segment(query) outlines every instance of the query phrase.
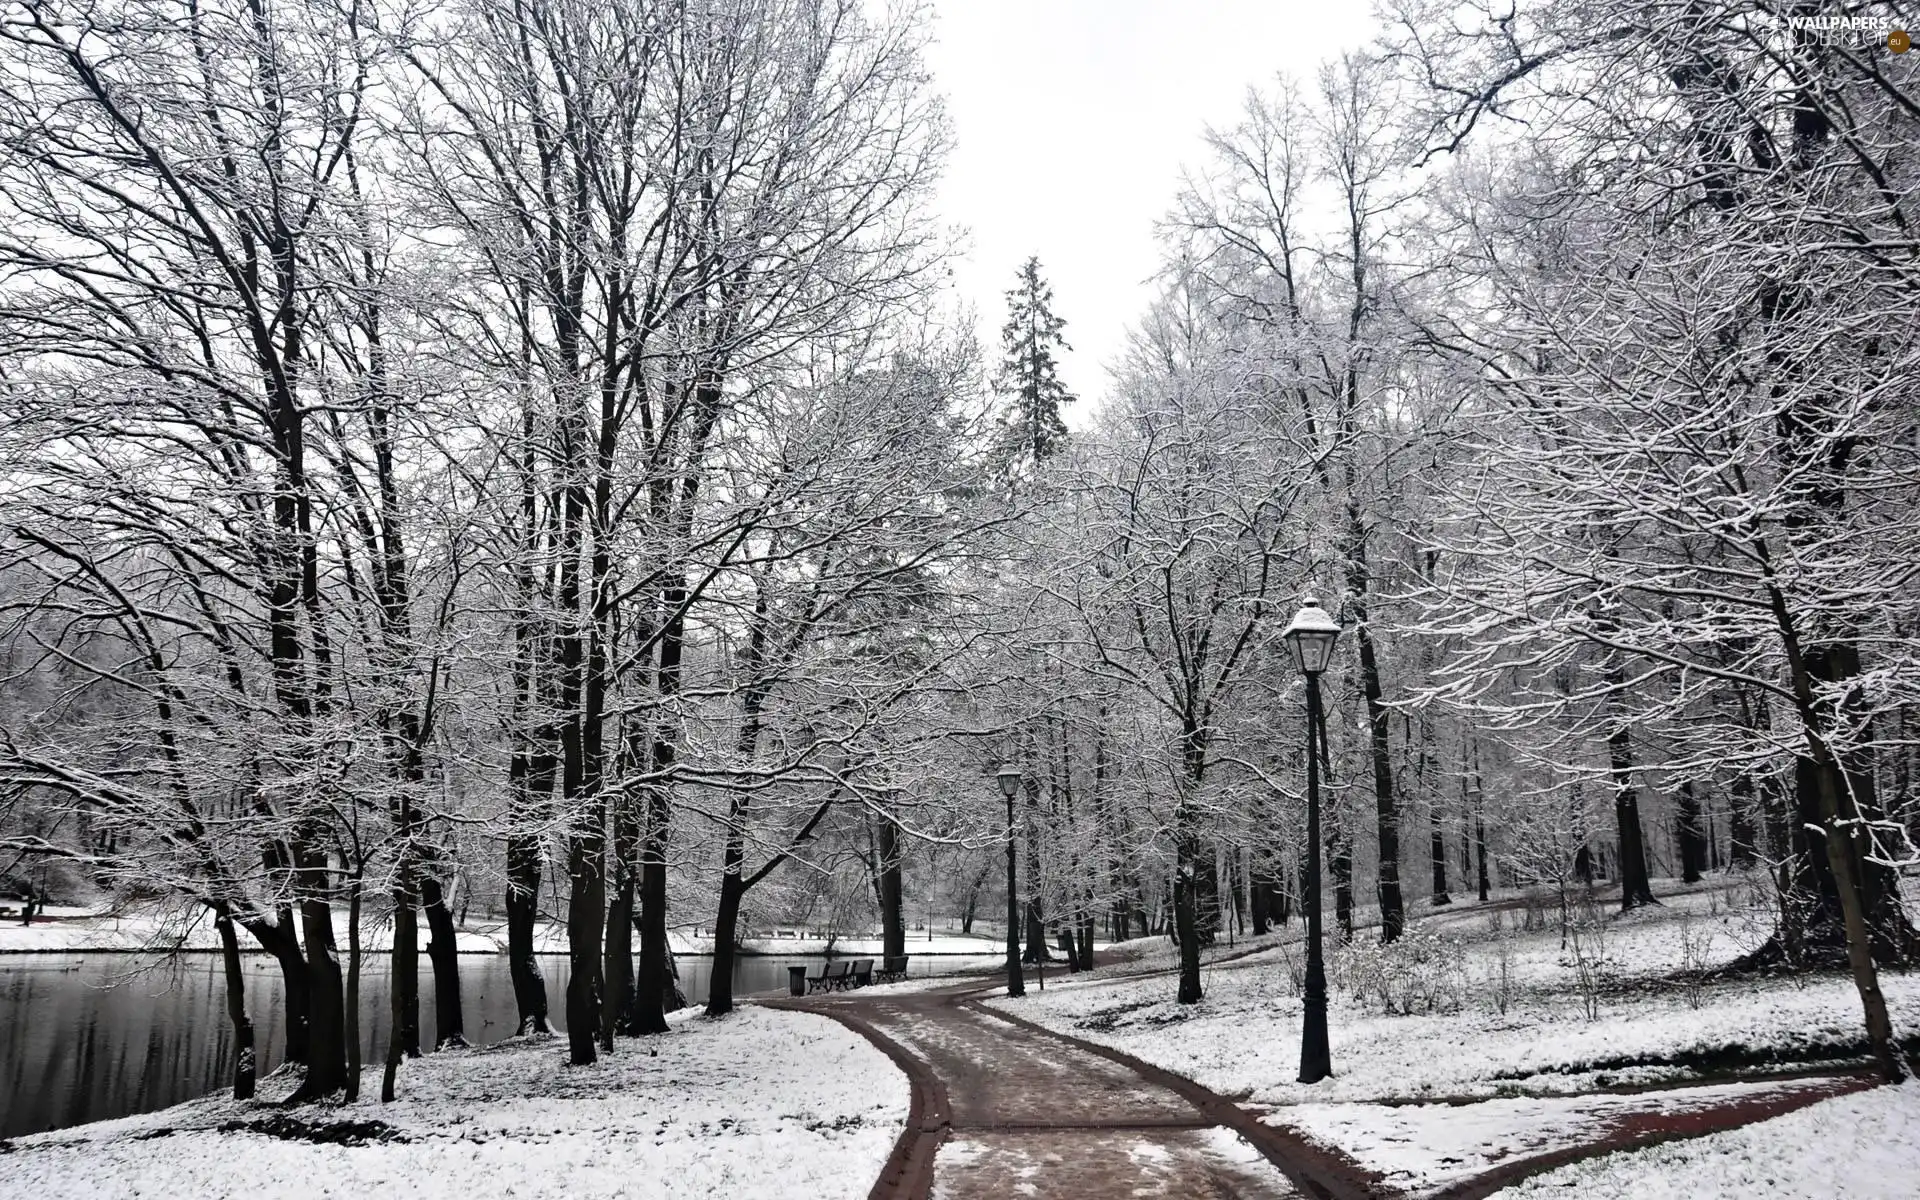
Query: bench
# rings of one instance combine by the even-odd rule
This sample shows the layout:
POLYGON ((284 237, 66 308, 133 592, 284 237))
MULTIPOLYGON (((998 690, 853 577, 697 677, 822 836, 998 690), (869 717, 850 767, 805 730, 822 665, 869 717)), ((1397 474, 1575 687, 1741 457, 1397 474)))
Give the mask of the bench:
POLYGON ((822 963, 818 974, 807 975, 803 966, 789 966, 791 994, 801 994, 800 986, 803 981, 806 993, 845 990, 871 985, 875 980, 874 958, 822 963))
POLYGON ((843 990, 850 985, 853 962, 845 960, 823 964, 820 975, 807 977, 808 991, 830 991, 843 990))
POLYGON ((902 955, 895 957, 887 957, 883 960, 881 968, 874 975, 875 982, 883 983, 902 982, 907 976, 908 956, 902 955))

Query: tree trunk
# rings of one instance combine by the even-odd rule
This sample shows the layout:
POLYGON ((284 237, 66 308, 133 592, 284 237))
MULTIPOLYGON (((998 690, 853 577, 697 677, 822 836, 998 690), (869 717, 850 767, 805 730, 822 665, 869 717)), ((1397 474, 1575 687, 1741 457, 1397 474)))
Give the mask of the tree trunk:
POLYGON ((1052 960, 1046 937, 1045 923, 1041 897, 1041 879, 1039 867, 1039 826, 1038 779, 1030 773, 1023 781, 1027 814, 1024 822, 1023 835, 1027 894, 1022 917, 1024 928, 1022 962, 1027 964, 1046 963, 1052 960))
POLYGON ((1429 805, 1430 824, 1432 883, 1431 904, 1438 906, 1450 904, 1450 897, 1448 889, 1446 843, 1437 805, 1429 805))
POLYGON ((417 884, 417 868, 409 850, 403 848, 397 865, 393 898, 394 906, 394 930, 390 952, 391 976, 389 987, 396 1023, 395 1028, 403 1055, 416 1058, 420 1055, 418 922, 413 891, 417 884))
POLYGON ((739 831, 729 827, 724 853, 723 872, 715 926, 712 969, 706 1013, 710 1017, 722 1016, 733 1010, 732 979, 734 970, 738 915, 745 889, 742 874, 744 849, 739 831))
MULTIPOLYGON (((664 787, 650 784, 645 790, 647 805, 642 845, 640 891, 640 959, 634 999, 634 1029, 639 1035, 668 1033, 665 1001, 671 981, 668 971, 670 950, 667 921, 667 867, 669 804, 664 787)), ((674 751, 671 743, 661 739, 655 741, 656 764, 663 768, 672 764, 674 751)))
POLYGON ((340 1092, 345 1088, 347 1059, 342 976, 333 929, 327 883, 328 865, 324 852, 303 848, 295 851, 302 888, 301 913, 306 957, 305 970, 309 1000, 309 1054, 306 1078, 291 1099, 299 1102, 317 1101, 340 1092))
POLYGON ((633 951, 635 884, 630 861, 624 863, 616 852, 614 868, 614 882, 606 920, 602 967, 605 990, 599 1034, 602 1048, 610 1053, 615 1047, 616 1033, 634 1034, 635 1027, 636 976, 633 951))
POLYGON ((1743 770, 1733 778, 1730 789, 1731 799, 1729 865, 1735 869, 1751 868, 1757 861, 1756 797, 1752 772, 1743 770))
POLYGON ((1326 838, 1327 846, 1328 872, 1333 881, 1336 919, 1343 941, 1351 942, 1354 936, 1354 922, 1355 900, 1353 880, 1353 862, 1350 845, 1338 822, 1333 822, 1326 838))
POLYGON ((1706 868, 1707 850, 1706 838, 1701 826, 1701 806, 1692 780, 1683 780, 1679 785, 1676 801, 1676 830, 1683 881, 1689 884, 1699 882, 1706 868))
POLYGON ((284 1061, 305 1065, 308 1059, 310 1042, 310 1000, 305 959, 294 929, 292 910, 282 906, 278 911, 277 920, 270 923, 256 918, 242 921, 243 926, 267 952, 273 955, 280 967, 285 1018, 284 1061))
POLYGON ((978 900, 983 890, 987 876, 992 867, 990 858, 979 872, 974 876, 967 890, 962 913, 961 930, 962 934, 970 934, 976 916, 978 900))
POLYGON ((566 992, 567 1027, 570 1061, 575 1066, 589 1065, 597 1060, 597 1042, 603 992, 601 952, 605 903, 605 849, 603 805, 588 803, 583 825, 569 838, 569 873, 571 880, 568 917, 570 975, 566 992))
POLYGON ((420 880, 422 904, 429 930, 427 952, 434 978, 436 1035, 435 1048, 463 1047, 469 1044, 464 1036, 463 1008, 459 976, 456 929, 452 914, 445 902, 442 885, 431 869, 422 873, 420 880))
MULTIPOLYGON (((1620 716, 1618 698, 1610 692, 1606 702, 1608 716, 1613 725, 1607 737, 1610 773, 1614 792, 1623 911, 1655 903, 1650 887, 1644 838, 1639 813, 1637 788, 1634 783, 1634 767, 1630 727, 1620 716)), ((1616 660, 1608 668, 1608 683, 1616 688, 1622 685, 1623 673, 1616 660)))
POLYGON ((357 868, 349 884, 348 964, 346 976, 343 1027, 347 1056, 345 1099, 350 1103, 358 1099, 362 1063, 360 1039, 359 1008, 360 981, 362 964, 361 927, 362 905, 362 877, 357 868))
POLYGON ((232 921, 225 911, 217 911, 215 923, 221 942, 228 1012, 234 1035, 235 1055, 232 1076, 232 1091, 235 1100, 244 1101, 255 1095, 257 1064, 254 1028, 246 1010, 245 981, 237 938, 232 921))
MULTIPOLYGON (((1855 839, 1842 831, 1843 825, 1859 819, 1845 790, 1838 761, 1810 762, 1818 794, 1826 860, 1836 885, 1844 927, 1847 958, 1861 1000, 1869 1041, 1885 1080, 1899 1084, 1907 1075, 1906 1064, 1893 1032, 1886 1002, 1878 984, 1869 911, 1876 892, 1861 869, 1867 865, 1855 839)), ((1905 918, 1895 906, 1893 916, 1904 926, 1905 918)))
POLYGON ((1225 913, 1221 894, 1217 847, 1210 841, 1202 841, 1196 844, 1197 864, 1193 881, 1196 930, 1202 949, 1212 946, 1223 928, 1225 913))
POLYGON ((1173 886, 1173 907, 1174 929, 1179 955, 1179 975, 1177 1002, 1183 1004, 1197 1003, 1202 997, 1200 974, 1200 939, 1196 916, 1195 882, 1201 866, 1199 840, 1191 828, 1191 819, 1183 799, 1176 814, 1176 862, 1173 886))
POLYGON ((1249 902, 1248 893, 1248 872, 1246 868, 1247 856, 1240 846, 1235 845, 1227 848, 1226 862, 1229 888, 1234 914, 1235 930, 1243 936, 1246 930, 1249 902))
POLYGON ((393 983, 390 987, 391 1022, 382 1079, 381 1101, 388 1104, 395 1099, 397 1071, 403 1056, 418 1056, 418 924, 413 894, 417 881, 412 855, 404 849, 397 867, 393 891, 394 927, 391 949, 393 983))
POLYGON ((883 931, 883 953, 886 957, 897 958, 906 955, 903 905, 902 870, 898 830, 889 813, 878 821, 875 831, 878 876, 877 880, 883 931))
POLYGON ((538 895, 541 884, 541 855, 538 837, 517 833, 507 838, 507 862, 508 874, 506 896, 509 970, 518 1014, 517 1031, 520 1035, 549 1033, 547 989, 535 950, 535 930, 538 912, 538 895))
POLYGON ((665 948, 659 970, 659 975, 662 981, 661 992, 661 1005, 663 1013, 670 1013, 682 1010, 688 1006, 688 1001, 680 983, 676 957, 669 943, 665 948))
POLYGON ((1269 918, 1269 891, 1271 886, 1264 853, 1256 852, 1256 862, 1260 864, 1254 868, 1250 889, 1249 904, 1251 923, 1254 936, 1262 936, 1268 932, 1269 918))
MULTIPOLYGON (((667 856, 670 840, 671 798, 664 782, 645 786, 640 865, 640 956, 633 1021, 634 1032, 643 1036, 668 1032, 664 1002, 672 981, 668 973, 671 960, 667 918, 667 856)), ((655 689, 663 704, 680 694, 684 646, 684 608, 688 586, 683 575, 661 590, 661 608, 668 616, 659 637, 655 689)), ((676 761, 678 746, 672 726, 663 723, 653 728, 649 762, 657 772, 671 771, 676 761)), ((712 415, 718 403, 717 385, 697 384, 699 411, 712 415)), ((686 503, 691 504, 698 477, 690 477, 686 482, 686 503)))
POLYGON ((632 793, 622 790, 611 803, 613 827, 613 886, 606 920, 603 959, 604 999, 599 1032, 603 1049, 611 1053, 617 1033, 636 1034, 634 998, 636 993, 633 945, 639 829, 632 793))
POLYGON ((1376 805, 1376 824, 1378 851, 1378 895, 1381 913, 1381 941, 1388 944, 1400 938, 1405 926, 1404 906, 1399 873, 1400 862, 1399 823, 1392 773, 1390 739, 1390 712, 1384 707, 1380 668, 1366 617, 1364 560, 1358 568, 1360 583, 1356 593, 1356 628, 1362 685, 1370 732, 1369 739, 1376 805))

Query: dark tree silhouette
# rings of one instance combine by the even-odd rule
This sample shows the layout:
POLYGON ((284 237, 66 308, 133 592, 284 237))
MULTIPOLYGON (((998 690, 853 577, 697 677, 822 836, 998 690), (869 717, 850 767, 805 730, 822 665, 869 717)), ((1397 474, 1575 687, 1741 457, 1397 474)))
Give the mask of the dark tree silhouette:
POLYGON ((1008 318, 1002 330, 1003 356, 996 387, 1011 403, 1011 409, 1001 416, 1010 464, 1044 461, 1064 445, 1068 434, 1059 409, 1076 398, 1058 378, 1056 351, 1072 349, 1061 335, 1066 322, 1052 311, 1053 291, 1043 278, 1037 257, 1030 257, 1017 271, 1016 286, 1007 292, 1008 318))

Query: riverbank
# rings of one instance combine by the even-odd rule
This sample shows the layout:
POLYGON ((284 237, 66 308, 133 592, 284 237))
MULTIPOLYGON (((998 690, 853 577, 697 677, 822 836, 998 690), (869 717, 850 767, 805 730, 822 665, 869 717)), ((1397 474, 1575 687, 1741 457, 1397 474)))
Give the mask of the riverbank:
POLYGON ((749 1007, 718 1020, 677 1013, 667 1036, 620 1040, 618 1051, 588 1068, 567 1067, 562 1040, 514 1038, 483 1049, 437 1052, 403 1065, 395 1104, 379 1104, 379 1068, 365 1071, 361 1101, 288 1110, 272 1102, 293 1086, 284 1074, 263 1081, 262 1097, 244 1104, 216 1095, 156 1112, 1 1142, 0 1200, 91 1200, 97 1196, 240 1197, 255 1200, 331 1195, 465 1199, 476 1196, 669 1198, 702 1195, 864 1197, 904 1124, 910 1095, 905 1075, 864 1039, 822 1016, 749 1007))
MULTIPOLYGON (((225 972, 218 954, 116 954, 22 954, 0 957, 0 1012, 10 1019, 0 1039, 0 1139, 162 1109, 222 1089, 229 1077, 233 1053, 225 972)), ((478 1046, 513 1037, 519 1025, 518 1003, 505 954, 467 956, 459 962, 464 1038, 478 1046)), ((278 1065, 284 1042, 284 982, 277 962, 267 954, 243 955, 241 967, 263 1073, 278 1065)), ((384 1055, 391 1020, 390 963, 386 955, 372 955, 364 965, 360 982, 360 1032, 366 1062, 384 1055)), ((733 959, 732 991, 737 998, 788 991, 790 965, 803 965, 817 973, 820 957, 743 956, 733 959)), ((686 956, 677 961, 680 985, 691 1005, 704 1005, 711 991, 714 957, 686 956)), ((552 1014, 560 1020, 571 966, 567 955, 538 955, 552 1014)), ((422 1044, 434 1045, 440 1032, 431 971, 420 963, 422 1044)), ((909 962, 916 978, 992 964, 992 959, 921 956, 909 962)))
MULTIPOLYGON (((93 953, 169 954, 218 952, 221 947, 209 913, 202 909, 179 911, 153 906, 120 911, 53 906, 26 926, 15 920, 0 922, 0 954, 93 953)), ((884 951, 880 937, 870 935, 825 937, 798 931, 740 938, 736 954, 785 957, 826 955, 879 957, 884 951)), ((1004 944, 996 938, 955 932, 936 933, 930 938, 923 932, 909 937, 906 948, 909 955, 976 958, 1001 953, 1004 944)), ((456 931, 456 946, 460 954, 501 954, 508 948, 505 920, 471 919, 456 931)), ((713 955, 716 940, 698 929, 669 931, 669 939, 675 955, 713 955)), ((565 923, 541 918, 535 925, 535 952, 566 954, 568 947, 565 923)), ((391 926, 369 920, 362 932, 362 949, 371 955, 391 948, 391 926)), ((336 935, 344 940, 347 923, 346 908, 335 907, 336 935)), ((259 949, 243 932, 242 948, 251 951, 259 949)), ((428 936, 422 921, 421 946, 428 936)))

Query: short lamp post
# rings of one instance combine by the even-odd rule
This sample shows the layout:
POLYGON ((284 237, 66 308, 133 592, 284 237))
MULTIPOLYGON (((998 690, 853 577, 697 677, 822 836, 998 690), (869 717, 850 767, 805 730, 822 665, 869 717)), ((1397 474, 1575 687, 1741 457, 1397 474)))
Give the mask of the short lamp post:
POLYGON ((1307 715, 1308 844, 1306 905, 1307 925, 1307 956, 1299 1083, 1315 1083, 1331 1074, 1330 1053, 1327 1026, 1327 991, 1323 956, 1321 896, 1320 748, 1324 743, 1319 676, 1329 666, 1341 626, 1321 608, 1317 597, 1309 595, 1283 634, 1295 663, 1306 677, 1307 715))
POLYGON ((1006 956, 1007 966, 1007 994, 1010 998, 1024 996, 1024 988, 1018 939, 1019 909, 1017 894, 1015 821, 1014 798, 1022 783, 1022 773, 1016 764, 1006 763, 997 771, 996 780, 1006 802, 1006 880, 1007 902, 1006 956))

